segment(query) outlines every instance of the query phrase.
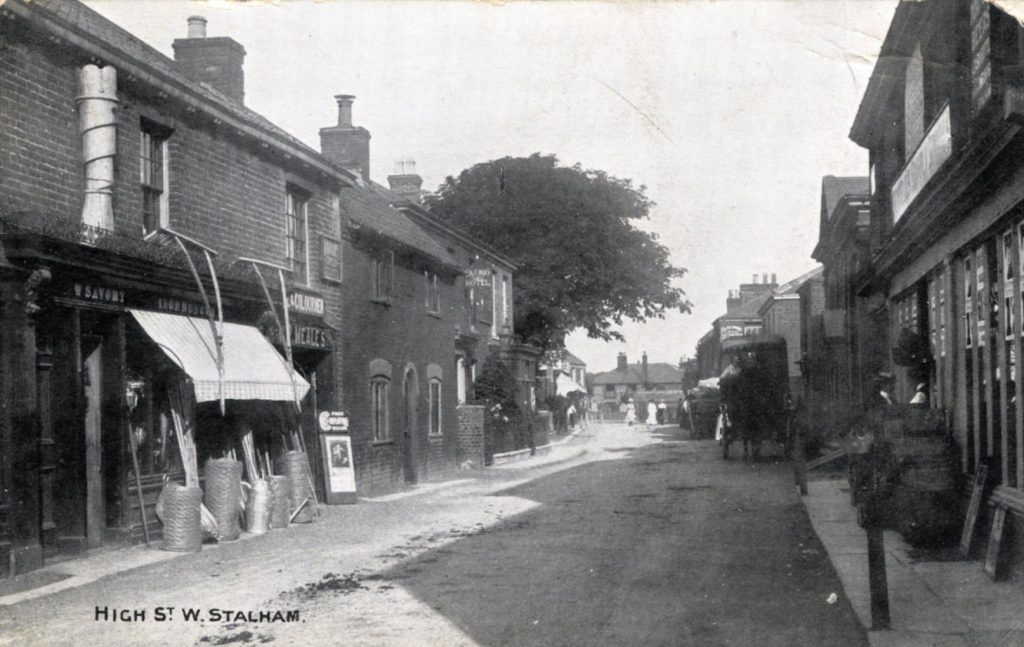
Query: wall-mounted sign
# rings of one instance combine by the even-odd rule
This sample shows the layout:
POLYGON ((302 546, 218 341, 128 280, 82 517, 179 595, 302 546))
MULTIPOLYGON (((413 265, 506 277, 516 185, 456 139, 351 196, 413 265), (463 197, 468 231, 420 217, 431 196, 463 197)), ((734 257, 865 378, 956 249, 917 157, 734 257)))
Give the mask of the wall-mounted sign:
POLYGON ((125 299, 126 291, 122 289, 75 282, 72 288, 72 295, 76 298, 84 300, 115 304, 125 304, 125 299))
POLYGON ((288 295, 289 311, 294 312, 318 316, 322 317, 325 311, 324 300, 322 296, 306 293, 293 291, 288 295))
POLYGON ((318 327, 292 324, 290 329, 291 335, 291 345, 294 347, 300 347, 318 349, 331 349, 333 346, 333 330, 318 327))
POLYGON ((206 309, 204 304, 176 298, 164 297, 158 297, 154 304, 157 310, 173 313, 196 317, 206 317, 206 309))
POLYGON ((899 220, 906 210, 932 177, 952 154, 950 108, 948 103, 933 124, 892 186, 891 191, 892 210, 894 222, 899 220))
POLYGON ((321 438, 327 500, 328 504, 356 503, 356 485, 354 473, 354 464, 351 446, 351 440, 349 436, 336 434, 323 434, 321 438))
POLYGON ((493 272, 489 269, 469 269, 466 274, 465 282, 467 287, 492 287, 492 278, 493 272))
POLYGON ((318 424, 322 432, 339 432, 348 430, 349 422, 347 415, 341 411, 322 411, 318 416, 318 424))
POLYGON ((730 326, 726 326, 721 329, 720 339, 723 340, 733 337, 743 336, 743 329, 739 326, 732 325, 730 326))

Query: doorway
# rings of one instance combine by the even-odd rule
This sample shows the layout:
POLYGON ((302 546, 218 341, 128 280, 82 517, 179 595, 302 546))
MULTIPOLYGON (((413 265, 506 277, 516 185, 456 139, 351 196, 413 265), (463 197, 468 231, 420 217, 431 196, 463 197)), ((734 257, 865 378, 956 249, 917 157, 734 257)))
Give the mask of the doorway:
POLYGON ((404 481, 408 484, 415 484, 417 480, 417 475, 415 451, 416 445, 418 410, 418 383, 415 368, 410 366, 406 369, 403 379, 403 415, 402 453, 404 481))

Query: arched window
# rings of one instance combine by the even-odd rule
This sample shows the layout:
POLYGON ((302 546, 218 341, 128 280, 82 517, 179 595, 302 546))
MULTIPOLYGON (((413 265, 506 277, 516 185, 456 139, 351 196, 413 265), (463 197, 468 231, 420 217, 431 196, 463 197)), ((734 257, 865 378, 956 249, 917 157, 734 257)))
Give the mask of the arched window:
POLYGON ((381 441, 390 439, 391 435, 390 420, 390 386, 392 371, 390 363, 380 359, 375 359, 370 362, 369 372, 371 427, 373 441, 381 441))
POLYGON ((436 364, 430 364, 427 368, 429 413, 429 435, 442 435, 442 384, 443 372, 440 366, 436 364))

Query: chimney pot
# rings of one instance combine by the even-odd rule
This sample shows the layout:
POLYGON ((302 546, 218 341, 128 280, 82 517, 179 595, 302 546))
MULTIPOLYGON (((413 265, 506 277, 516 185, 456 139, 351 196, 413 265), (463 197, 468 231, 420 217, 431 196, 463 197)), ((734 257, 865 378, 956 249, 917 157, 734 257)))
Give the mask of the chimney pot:
POLYGON ((776 273, 772 273, 771 276, 771 280, 772 284, 777 284, 776 273))
POLYGON ((355 97, 354 95, 341 94, 335 96, 338 107, 338 126, 351 128, 353 126, 352 115, 352 107, 355 97))
POLYGON ((752 283, 756 285, 758 277, 756 273, 754 273, 752 277, 752 283))
POLYGON ((187 20, 188 28, 188 39, 201 39, 206 38, 206 30, 207 20, 201 16, 196 15, 190 16, 187 20))
POLYGON ((767 284, 768 282, 768 273, 763 273, 762 276, 762 283, 767 284))

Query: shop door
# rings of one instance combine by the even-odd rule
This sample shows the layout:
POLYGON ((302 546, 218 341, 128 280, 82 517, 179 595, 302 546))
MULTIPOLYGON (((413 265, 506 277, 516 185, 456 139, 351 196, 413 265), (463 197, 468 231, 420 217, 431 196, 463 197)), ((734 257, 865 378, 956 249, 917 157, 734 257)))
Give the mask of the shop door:
POLYGON ((402 439, 402 450, 404 479, 406 483, 413 484, 417 482, 415 450, 417 411, 417 389, 415 372, 410 368, 405 374, 403 381, 403 398, 404 420, 402 439))
POLYGON ((85 357, 83 364, 83 373, 86 402, 85 418, 86 508, 86 525, 87 547, 94 548, 102 545, 106 518, 102 456, 102 385, 103 381, 102 360, 102 341, 85 357))

